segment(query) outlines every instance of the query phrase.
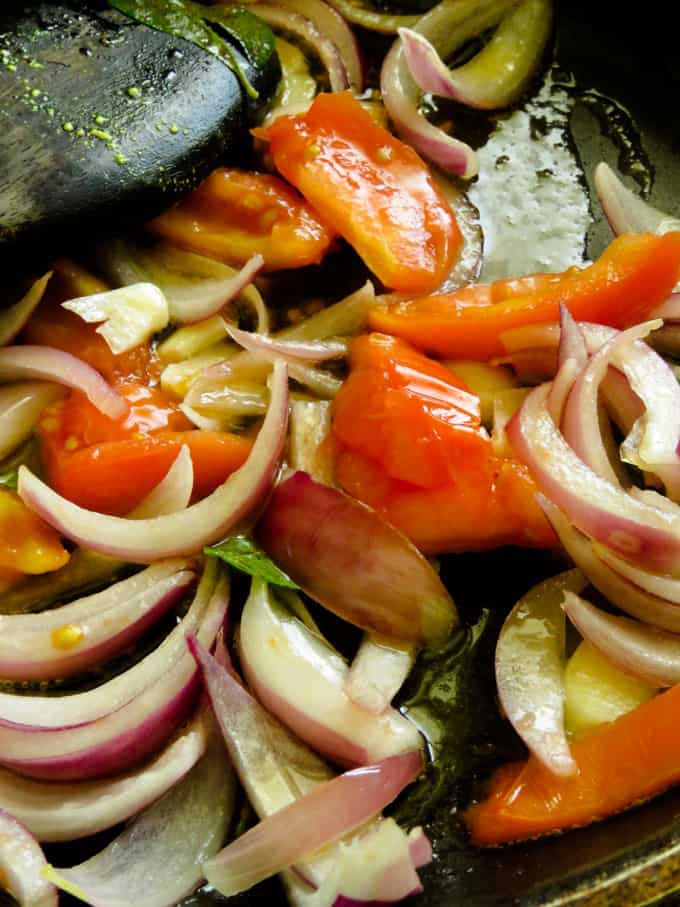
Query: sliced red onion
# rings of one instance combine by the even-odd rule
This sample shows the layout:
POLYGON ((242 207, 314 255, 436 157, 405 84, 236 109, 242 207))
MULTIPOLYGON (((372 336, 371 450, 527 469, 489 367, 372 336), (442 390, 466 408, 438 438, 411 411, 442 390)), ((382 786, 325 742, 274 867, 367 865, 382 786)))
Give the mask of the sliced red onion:
POLYGON ((594 472, 575 454, 557 428, 546 407, 550 386, 544 385, 532 390, 508 426, 508 436, 517 456, 525 462, 542 491, 563 511, 577 528, 626 558, 650 569, 673 573, 680 569, 680 510, 675 514, 642 503, 594 472))
POLYGON ((341 491, 316 482, 306 473, 296 472, 277 486, 256 528, 260 544, 273 560, 309 595, 343 618, 365 629, 414 644, 437 644, 447 639, 458 621, 454 603, 432 566, 406 537, 380 518, 375 511, 341 491))
POLYGON ((38 840, 45 842, 69 841, 94 834, 117 825, 149 806, 182 778, 202 756, 206 747, 206 730, 201 722, 193 721, 161 752, 135 770, 110 779, 69 783, 38 781, 22 777, 0 768, 0 807, 9 811, 21 821, 38 840))
POLYGON ((311 19, 289 8, 267 3, 258 2, 249 4, 249 9, 265 21, 272 29, 294 34, 317 53, 320 60, 327 70, 331 91, 342 91, 351 87, 349 73, 343 57, 329 35, 324 31, 311 19))
MULTIPOLYGON (((680 385, 670 366, 654 351, 645 344, 636 344, 616 358, 615 362, 625 374, 635 395, 640 399, 644 407, 644 413, 633 427, 631 434, 624 442, 621 449, 622 458, 644 470, 652 472, 664 483, 666 494, 674 501, 680 501, 680 458, 677 453, 680 442, 680 385)), ((652 325, 659 322, 647 322, 652 325)))
POLYGON ((416 727, 392 708, 376 717, 351 701, 344 690, 348 670, 347 665, 326 643, 324 639, 311 631, 274 600, 265 584, 254 580, 242 615, 239 640, 242 663, 248 681, 260 701, 289 728, 316 751, 342 765, 363 765, 392 754, 420 748, 421 740, 416 727))
MULTIPOLYGON (((476 155, 468 145, 450 136, 429 122, 418 110, 421 93, 409 72, 402 40, 396 40, 382 64, 380 83, 384 104, 400 136, 417 150, 446 170, 468 179, 477 174, 478 166, 476 155)), ((466 42, 498 23, 517 0, 462 0, 456 3, 440 3, 423 15, 413 27, 416 32, 429 41, 443 58, 447 58, 466 42)))
POLYGON ((236 804, 236 789, 234 776, 223 748, 216 740, 207 752, 185 777, 147 810, 132 820, 115 840, 89 860, 71 868, 50 869, 48 876, 59 887, 95 907, 118 907, 131 903, 148 907, 172 907, 194 891, 203 878, 203 863, 220 850, 230 828, 236 804))
POLYGON ((381 812, 422 770, 421 752, 410 752, 386 758, 377 764, 355 769, 322 784, 303 797, 262 821, 204 864, 205 877, 220 893, 229 896, 248 889, 258 882, 286 869, 325 846, 352 832, 381 812))
POLYGON ((620 369, 610 366, 601 384, 601 391, 606 408, 610 417, 622 433, 627 434, 633 426, 644 414, 644 405, 632 388, 627 378, 620 369))
POLYGON ((680 220, 654 208, 626 187, 608 165, 602 162, 597 165, 594 175, 595 188, 604 212, 612 230, 615 235, 627 232, 639 233, 652 232, 659 234, 680 229, 680 220))
POLYGON ((366 634, 350 666, 345 683, 345 691, 351 700, 373 714, 380 715, 389 707, 392 700, 405 681, 413 666, 417 654, 413 647, 401 647, 389 641, 366 634))
POLYGON ((185 444, 181 447, 179 452, 165 476, 153 490, 128 514, 128 518, 135 519, 145 519, 175 513, 184 509, 189 505, 193 489, 194 479, 194 470, 189 447, 185 444))
POLYGON ((264 355, 268 358, 280 357, 289 361, 320 362, 345 356, 348 349, 348 342, 341 340, 319 341, 286 341, 271 336, 244 331, 230 325, 227 329, 233 340, 246 350, 264 355))
POLYGON ((402 42, 404 55, 410 74, 421 91, 440 97, 444 97, 459 100, 458 93, 449 68, 442 60, 433 45, 425 36, 410 28, 400 27, 398 31, 398 35, 402 42))
POLYGON ((222 640, 218 641, 216 657, 212 656, 191 636, 188 640, 190 650, 200 668, 215 716, 218 722, 232 762, 252 806, 260 818, 271 815, 323 782, 331 779, 335 773, 322 759, 306 746, 260 705, 242 685, 233 673, 222 640))
POLYGON ((225 306, 239 297, 246 289, 260 272, 264 265, 264 258, 259 254, 254 254, 240 270, 236 272, 232 278, 220 284, 220 292, 211 296, 205 295, 203 299, 198 299, 191 305, 179 306, 176 300, 172 310, 172 314, 175 320, 188 324, 200 322, 220 313, 225 306), (182 317, 178 317, 178 308, 182 317))
MULTIPOLYGON (((229 672, 226 651, 219 640, 215 659, 202 647, 189 639, 190 647, 203 671, 204 680, 235 768, 252 804, 260 818, 273 814, 334 776, 327 765, 295 738, 254 700, 229 672)), ((361 832, 354 841, 340 841, 336 847, 326 848, 322 855, 297 864, 295 871, 284 874, 286 887, 302 899, 321 886, 314 905, 332 904, 345 889, 344 872, 351 864, 376 901, 385 899, 384 876, 378 865, 364 866, 355 858, 367 853, 391 859, 391 879, 397 876, 408 879, 398 892, 403 898, 419 884, 412 870, 431 861, 430 843, 420 829, 415 829, 408 837, 390 820, 379 819, 361 832), (386 820, 394 828, 388 847, 382 827, 386 820)))
POLYGON ((33 381, 20 381, 0 387, 0 460, 3 459, 31 435, 42 412, 48 405, 64 395, 64 388, 51 382, 33 381))
POLYGON ((184 633, 197 631, 199 640, 211 645, 224 619, 227 605, 228 584, 223 576, 212 588, 214 572, 206 569, 192 606, 184 619, 157 649, 127 672, 90 691, 58 698, 49 698, 2 694, 3 719, 0 723, 0 762, 26 776, 54 780, 68 780, 99 777, 121 771, 139 762, 162 745, 185 718, 194 704, 197 691, 197 674, 193 661, 184 648, 184 633))
POLYGON ((331 6, 339 12, 347 22, 372 31, 387 34, 395 34, 399 27, 414 27, 420 17, 416 14, 396 14, 376 9, 370 2, 362 2, 362 0, 328 0, 331 6))
MULTIPOLYGON (((98 261, 107 276, 118 285, 125 285, 146 281, 156 284, 167 298, 171 321, 191 324, 209 316, 201 313, 220 311, 243 292, 243 299, 251 304, 257 315, 258 331, 265 332, 269 330, 268 312, 258 292, 244 280, 245 275, 218 261, 161 242, 150 246, 138 245, 122 240, 112 240, 98 250, 98 261)), ((244 268, 254 267, 252 258, 244 268)))
POLYGON ((465 64, 450 71, 443 63, 434 47, 415 32, 405 29, 399 29, 412 75, 422 90, 482 109, 504 108, 517 100, 538 66, 551 30, 552 18, 552 6, 549 0, 525 0, 516 5, 503 20, 484 48, 465 64))
POLYGON ((210 495, 180 512, 147 519, 133 520, 94 513, 79 507, 56 493, 22 465, 19 471, 19 494, 27 505, 74 542, 104 554, 138 563, 147 563, 160 558, 198 553, 203 547, 221 539, 236 525, 249 518, 262 503, 269 490, 281 457, 286 431, 288 415, 287 367, 278 361, 274 366, 269 409, 256 440, 245 463, 210 495))
POLYGON ((384 60, 381 72, 380 87, 384 105, 400 137, 447 172, 469 179, 478 173, 478 162, 475 152, 464 142, 451 136, 427 120, 418 110, 418 95, 404 61, 401 43, 396 42, 384 60))
POLYGON ((10 892, 20 907, 57 907, 58 903, 57 889, 42 874, 47 865, 45 857, 38 843, 25 827, 12 816, 0 809, 0 884, 10 892))
POLYGON ((642 590, 675 605, 680 605, 680 580, 670 576, 650 572, 639 568, 614 554, 606 546, 596 545, 595 552, 600 560, 618 574, 642 590))
POLYGON ((582 635, 609 660, 627 674, 642 679, 657 687, 668 687, 680 682, 680 636, 663 631, 626 617, 615 616, 597 608, 589 602, 579 596, 567 591, 564 597, 563 607, 566 614, 582 635))
POLYGON ((71 675, 103 663, 133 644, 151 625, 165 614, 187 593, 196 576, 190 562, 177 560, 157 564, 96 594, 39 614, 0 615, 0 676, 12 680, 50 680, 71 675))
MULTIPOLYGON (((575 380, 567 401, 563 417, 562 428, 565 438, 582 460, 599 475, 613 484, 619 484, 619 478, 611 464, 602 440, 600 429, 599 390, 611 363, 617 355, 621 357, 634 355, 634 351, 629 350, 630 344, 648 334, 655 322, 647 322, 616 334, 601 346, 575 380)), ((677 397, 680 402, 680 390, 677 397)))
POLYGON ((357 94, 362 92, 364 85, 363 66, 357 41, 353 32, 343 17, 331 6, 322 0, 279 0, 278 5, 297 13, 303 16, 314 24, 319 31, 328 37, 338 50, 346 70, 349 81, 349 87, 357 94))
POLYGON ((652 594, 638 587, 610 567, 599 557, 591 540, 575 528, 570 521, 561 511, 545 498, 540 498, 541 505, 565 549, 576 565, 587 577, 591 584, 620 609, 644 622, 674 633, 680 633, 680 610, 677 605, 652 594))
POLYGON ((34 282, 24 296, 16 303, 0 313, 0 348, 12 342, 25 325, 42 298, 53 272, 50 271, 34 282))
MULTIPOLYGON (((367 328, 368 314, 375 303, 375 292, 371 282, 367 281, 362 287, 342 300, 279 332, 274 336, 277 340, 301 342, 326 340, 330 338, 356 334, 367 328)), ((226 362, 219 363, 205 370, 202 376, 195 380, 185 397, 185 402, 193 407, 200 405, 203 395, 215 390, 214 378, 264 382, 273 365, 256 354, 246 351, 242 351, 226 362)), ((218 393, 224 382, 217 386, 218 393)))
POLYGON ((554 774, 564 776, 574 774, 576 766, 571 754, 564 723, 564 660, 565 624, 561 604, 565 590, 581 591, 588 582, 580 571, 572 570, 549 579, 532 588, 515 606, 508 616, 501 631, 496 648, 495 667, 498 692, 504 712, 531 752, 554 774))
POLYGON ((98 593, 46 612, 24 615, 0 615, 0 676, 12 680, 46 680, 65 677, 103 663, 131 645, 185 595, 196 577, 190 561, 176 560, 159 563, 98 593))
POLYGON ((78 390, 86 395, 92 404, 105 415, 113 419, 119 419, 128 412, 128 403, 104 379, 95 369, 69 353, 48 346, 23 345, 0 348, 0 381, 14 381, 26 378, 50 381, 78 390))

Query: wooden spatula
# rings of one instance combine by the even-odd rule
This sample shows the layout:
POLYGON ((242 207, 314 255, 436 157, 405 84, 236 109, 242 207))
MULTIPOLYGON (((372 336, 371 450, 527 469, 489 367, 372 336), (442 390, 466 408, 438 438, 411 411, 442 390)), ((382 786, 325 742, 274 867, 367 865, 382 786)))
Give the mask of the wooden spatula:
POLYGON ((72 245, 80 237, 91 238, 121 229, 155 215, 199 181, 221 160, 237 161, 239 152, 248 147, 247 131, 258 108, 270 98, 280 72, 274 51, 256 65, 240 49, 235 51, 251 84, 260 92, 256 102, 247 97, 237 76, 220 60, 191 43, 137 23, 96 0, 66 0, 54 3, 7 0, 0 6, 0 258, 5 264, 48 248, 51 255, 72 245))

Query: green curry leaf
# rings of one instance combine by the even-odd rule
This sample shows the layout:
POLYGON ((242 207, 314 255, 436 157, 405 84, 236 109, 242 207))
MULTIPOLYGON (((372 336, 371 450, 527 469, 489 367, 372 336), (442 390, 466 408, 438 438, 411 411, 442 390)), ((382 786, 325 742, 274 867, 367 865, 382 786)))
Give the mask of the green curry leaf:
POLYGON ((300 588, 282 571, 270 559, 248 536, 238 535, 229 538, 216 545, 204 548, 204 554, 210 557, 218 558, 232 567, 251 576, 256 577, 272 585, 290 589, 300 588))

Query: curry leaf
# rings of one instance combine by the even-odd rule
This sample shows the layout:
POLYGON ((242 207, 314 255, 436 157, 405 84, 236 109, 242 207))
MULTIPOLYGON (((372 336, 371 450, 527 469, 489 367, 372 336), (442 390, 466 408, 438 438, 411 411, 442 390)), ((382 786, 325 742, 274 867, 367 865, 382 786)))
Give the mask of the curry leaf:
POLYGON ((283 571, 279 569, 261 549, 256 546, 252 539, 244 535, 239 535, 231 537, 216 545, 204 548, 204 554, 208 556, 218 558, 236 569, 276 586, 292 589, 299 588, 283 571))

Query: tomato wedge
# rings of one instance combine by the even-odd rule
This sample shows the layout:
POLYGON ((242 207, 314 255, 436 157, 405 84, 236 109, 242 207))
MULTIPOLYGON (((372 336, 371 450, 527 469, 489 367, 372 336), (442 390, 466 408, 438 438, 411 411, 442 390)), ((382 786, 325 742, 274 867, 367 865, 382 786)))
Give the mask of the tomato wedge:
POLYGON ((624 234, 615 239, 596 262, 584 269, 572 268, 561 274, 540 274, 463 288, 457 292, 408 299, 385 297, 385 305, 371 311, 369 321, 372 329, 404 338, 419 348, 444 357, 485 360, 505 353, 501 337, 504 331, 530 324, 559 321, 559 302, 565 304, 575 319, 623 328, 639 322, 671 293, 680 276, 680 231, 659 236, 652 234, 624 234))
POLYGON ((268 128, 253 130, 256 136, 269 142, 269 152, 276 168, 356 250, 370 269, 387 287, 410 292, 430 292, 441 284, 456 258, 462 243, 462 238, 451 209, 434 182, 427 167, 413 150, 375 122, 350 92, 318 95, 307 112, 299 115, 278 117, 268 128))
POLYGON ((188 445, 194 467, 194 498, 198 499, 210 493, 244 462, 251 448, 251 440, 235 434, 195 430, 173 401, 159 390, 129 383, 119 386, 118 390, 130 403, 129 415, 119 420, 111 420, 99 413, 82 394, 74 393, 50 406, 43 413, 38 428, 40 448, 48 482, 59 493, 87 509, 123 516, 136 506, 162 479, 184 444, 188 445))
POLYGON ((577 773, 570 777, 555 776, 533 756, 526 762, 508 763, 495 772, 486 800, 468 809, 465 818, 474 843, 482 846, 497 845, 586 824, 609 816, 661 791, 680 780, 680 736, 677 719, 680 702, 680 685, 678 685, 572 743, 572 755, 578 767, 577 773))
POLYGON ((340 485, 349 493, 373 507, 410 538, 422 550, 429 553, 487 549, 506 544, 554 546, 555 536, 535 501, 536 487, 524 465, 512 459, 497 457, 480 422, 480 402, 448 368, 421 355, 402 340, 374 333, 357 339, 351 349, 351 372, 334 402, 332 431, 335 449, 335 475, 340 485))
POLYGON ((319 262, 330 248, 335 235, 308 204, 289 186, 275 175, 221 168, 212 172, 200 186, 173 207, 149 223, 148 228, 154 233, 179 246, 233 264, 243 264, 256 252, 263 256, 266 270, 292 269, 319 262))

